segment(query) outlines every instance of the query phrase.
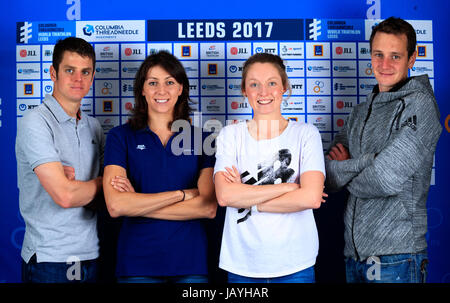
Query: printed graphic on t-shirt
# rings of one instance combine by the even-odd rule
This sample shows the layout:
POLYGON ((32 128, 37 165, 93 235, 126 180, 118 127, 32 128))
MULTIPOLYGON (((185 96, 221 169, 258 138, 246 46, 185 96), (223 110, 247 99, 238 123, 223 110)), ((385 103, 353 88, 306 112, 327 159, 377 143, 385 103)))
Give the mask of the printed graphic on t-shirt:
MULTIPOLYGON (((277 152, 273 157, 273 158, 257 165, 258 169, 256 178, 248 171, 243 172, 241 175, 241 179, 244 184, 255 185, 275 184, 286 183, 289 178, 294 174, 295 170, 289 167, 292 159, 292 155, 289 149, 282 149, 277 152)), ((251 214, 251 209, 240 208, 237 213, 242 213, 247 210, 245 216, 237 220, 238 224, 246 221, 251 214)))

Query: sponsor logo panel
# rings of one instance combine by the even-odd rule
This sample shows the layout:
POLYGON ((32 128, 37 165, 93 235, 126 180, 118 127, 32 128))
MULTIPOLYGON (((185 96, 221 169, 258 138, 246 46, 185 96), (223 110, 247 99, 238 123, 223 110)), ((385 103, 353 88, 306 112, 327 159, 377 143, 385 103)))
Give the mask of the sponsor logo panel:
POLYGON ((370 46, 369 42, 359 42, 358 45, 358 58, 361 59, 371 59, 370 50, 370 46))
POLYGON ((36 107, 41 103, 41 99, 17 99, 17 114, 18 116, 22 116, 28 111, 36 107))
POLYGON ((225 57, 225 44, 223 43, 201 43, 200 46, 200 59, 224 59, 225 57))
POLYGON ((119 95, 119 80, 94 80, 95 93, 96 97, 118 97, 119 95))
POLYGON ((410 76, 416 76, 424 74, 429 74, 427 75, 431 78, 434 78, 434 71, 433 62, 431 61, 416 61, 413 67, 410 71, 410 76))
POLYGON ((242 96, 241 87, 241 79, 237 79, 231 78, 233 79, 228 79, 227 84, 227 95, 230 96, 242 96))
POLYGON ((190 59, 197 60, 199 59, 198 48, 198 43, 174 43, 174 54, 177 58, 181 60, 186 59, 190 59))
POLYGON ((372 64, 370 60, 359 60, 358 62, 359 68, 359 72, 358 76, 361 77, 374 77, 373 71, 372 64))
POLYGON ((16 48, 16 61, 21 62, 40 61, 41 57, 40 49, 40 45, 17 45, 16 48))
POLYGON ((305 71, 304 72, 305 66, 305 64, 303 60, 285 60, 286 72, 289 78, 294 77, 304 77, 305 71))
POLYGON ((346 60, 333 60, 333 76, 336 77, 356 77, 357 71, 356 65, 356 61, 346 60))
POLYGON ((42 45, 42 61, 52 61, 53 55, 53 53, 54 45, 42 45))
POLYGON ((307 109, 308 113, 315 113, 319 114, 326 113, 331 113, 331 97, 307 97, 307 109))
POLYGON ((330 68, 330 61, 326 60, 309 60, 307 61, 306 62, 306 73, 307 77, 330 77, 331 73, 330 68))
POLYGON ((360 79, 359 80, 359 95, 361 95, 365 96, 372 92, 372 91, 374 87, 377 83, 375 78, 365 78, 367 79, 362 78, 360 79))
POLYGON ((227 59, 246 59, 252 55, 251 44, 252 43, 227 43, 227 59))
POLYGON ((97 79, 118 78, 119 78, 119 63, 117 62, 101 62, 101 61, 96 63, 95 72, 95 78, 97 79))
POLYGON ((200 85, 201 91, 201 95, 204 96, 221 96, 225 95, 225 80, 223 79, 201 79, 201 87, 200 85))
POLYGON ((242 76, 243 65, 245 61, 241 60, 239 61, 235 60, 237 61, 232 60, 234 61, 227 61, 227 76, 230 77, 234 77, 241 78, 242 76))
POLYGON ((18 80, 39 79, 41 78, 41 74, 40 63, 17 63, 16 66, 16 77, 18 80))
POLYGON ((201 103, 201 110, 203 113, 212 114, 225 114, 225 98, 223 97, 203 97, 201 103))
POLYGON ((119 44, 95 44, 95 48, 96 58, 97 61, 108 60, 118 60, 119 58, 119 44))
POLYGON ((278 43, 274 42, 276 43, 253 43, 253 54, 259 53, 263 53, 278 54, 278 43))
POLYGON ((119 104, 119 99, 117 98, 96 98, 95 101, 95 114, 98 115, 117 115, 120 113, 119 104))
POLYGON ((148 43, 147 46, 147 56, 150 55, 158 53, 158 52, 163 50, 168 52, 171 53, 172 53, 172 44, 170 43, 148 43))
POLYGON ((357 53, 356 47, 356 43, 345 43, 339 42, 341 43, 332 43, 333 57, 333 59, 356 59, 356 51, 357 53))
MULTIPOLYGON (((292 94, 293 95, 305 95, 305 79, 303 78, 293 78, 289 80, 291 86, 292 94)), ((289 91, 288 90, 284 96, 288 96, 289 91)))
POLYGON ((348 115, 335 114, 334 116, 333 114, 333 129, 335 132, 339 132, 344 126, 347 119, 348 115))
POLYGON ((323 115, 313 114, 309 114, 308 113, 307 118, 308 123, 315 125, 318 129, 320 131, 331 131, 331 115, 323 115))
POLYGON ((145 20, 105 20, 103 21, 76 21, 76 36, 84 39, 90 42, 105 42, 128 41, 145 41, 145 20))
POLYGON ((122 44, 121 47, 121 59, 124 60, 144 60, 146 56, 145 49, 145 44, 141 43, 137 44, 122 44))
POLYGON ((330 59, 330 43, 324 42, 306 42, 306 58, 309 59, 330 59))
POLYGON ((201 77, 221 77, 219 78, 225 77, 225 62, 223 61, 201 61, 201 77))
POLYGON ((326 78, 307 78, 307 94, 310 95, 331 95, 331 80, 326 78))
POLYGON ((305 115, 297 114, 283 114, 282 116, 289 121, 293 121, 303 123, 305 123, 306 120, 305 115))
POLYGON ((96 116, 97 120, 99 121, 104 132, 106 134, 113 128, 120 125, 120 122, 121 120, 119 116, 96 116))
POLYGON ((17 81, 16 84, 17 88, 16 92, 18 98, 22 98, 26 97, 33 98, 40 98, 41 96, 41 85, 40 81, 17 81))
POLYGON ((239 97, 229 97, 228 100, 227 104, 228 108, 228 113, 231 114, 243 113, 250 114, 252 113, 252 109, 249 103, 247 98, 239 97))
POLYGON ((357 105, 357 97, 353 97, 343 96, 342 97, 338 96, 337 97, 333 97, 333 112, 336 113, 350 113, 353 108, 357 105))
POLYGON ((134 80, 136 73, 137 73, 142 62, 130 61, 124 61, 122 62, 121 63, 121 78, 133 78, 134 80))
POLYGON ((280 42, 280 57, 284 59, 303 59, 304 57, 305 50, 304 49, 304 43, 302 42, 294 42, 290 43, 280 42))
POLYGON ((333 95, 357 95, 357 79, 344 79, 337 78, 333 79, 333 95))
POLYGON ((282 114, 299 113, 305 113, 305 97, 299 96, 294 96, 296 97, 284 98, 281 104, 281 110, 282 114))

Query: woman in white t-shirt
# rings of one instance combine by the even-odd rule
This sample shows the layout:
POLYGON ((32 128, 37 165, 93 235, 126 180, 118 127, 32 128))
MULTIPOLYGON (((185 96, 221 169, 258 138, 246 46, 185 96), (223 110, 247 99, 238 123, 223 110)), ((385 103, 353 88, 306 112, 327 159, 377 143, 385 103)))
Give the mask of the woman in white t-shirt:
POLYGON ((219 267, 228 271, 228 281, 232 283, 239 282, 315 282, 314 266, 318 250, 318 236, 312 210, 320 207, 323 201, 323 190, 325 171, 321 137, 316 127, 309 124, 286 120, 281 114, 281 105, 284 93, 291 89, 282 59, 276 55, 262 53, 251 56, 243 65, 242 92, 255 112, 252 120, 223 127, 217 139, 217 148, 214 178, 217 198, 220 205, 227 207, 220 256, 219 267))

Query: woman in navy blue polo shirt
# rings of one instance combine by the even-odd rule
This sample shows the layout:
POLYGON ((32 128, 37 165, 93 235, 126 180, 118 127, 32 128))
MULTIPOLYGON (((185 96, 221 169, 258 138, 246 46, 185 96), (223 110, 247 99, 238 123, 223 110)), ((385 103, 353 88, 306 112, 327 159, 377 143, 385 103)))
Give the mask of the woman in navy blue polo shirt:
POLYGON ((105 151, 103 185, 106 203, 111 217, 124 217, 118 240, 116 276, 119 282, 191 282, 207 282, 207 243, 202 218, 215 218, 217 206, 212 178, 214 162, 214 156, 194 148, 184 148, 180 156, 179 136, 190 137, 192 143, 204 140, 194 140, 194 135, 200 131, 189 124, 189 82, 182 64, 170 53, 162 51, 146 58, 136 75, 134 86, 135 104, 132 116, 128 123, 114 128, 108 133, 105 151), (181 132, 172 131, 172 124, 179 124, 187 126, 181 132))

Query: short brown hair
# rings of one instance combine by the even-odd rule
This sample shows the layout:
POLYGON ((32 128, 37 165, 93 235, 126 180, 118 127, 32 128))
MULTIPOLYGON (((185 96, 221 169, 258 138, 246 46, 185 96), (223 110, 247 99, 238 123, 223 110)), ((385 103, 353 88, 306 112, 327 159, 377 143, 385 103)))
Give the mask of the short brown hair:
POLYGON ((389 34, 400 35, 405 34, 407 38, 407 44, 408 58, 412 56, 416 49, 416 33, 414 29, 411 24, 400 18, 393 17, 389 17, 389 18, 383 21, 374 27, 371 34, 370 41, 370 47, 372 50, 372 43, 376 33, 381 32, 389 34))

